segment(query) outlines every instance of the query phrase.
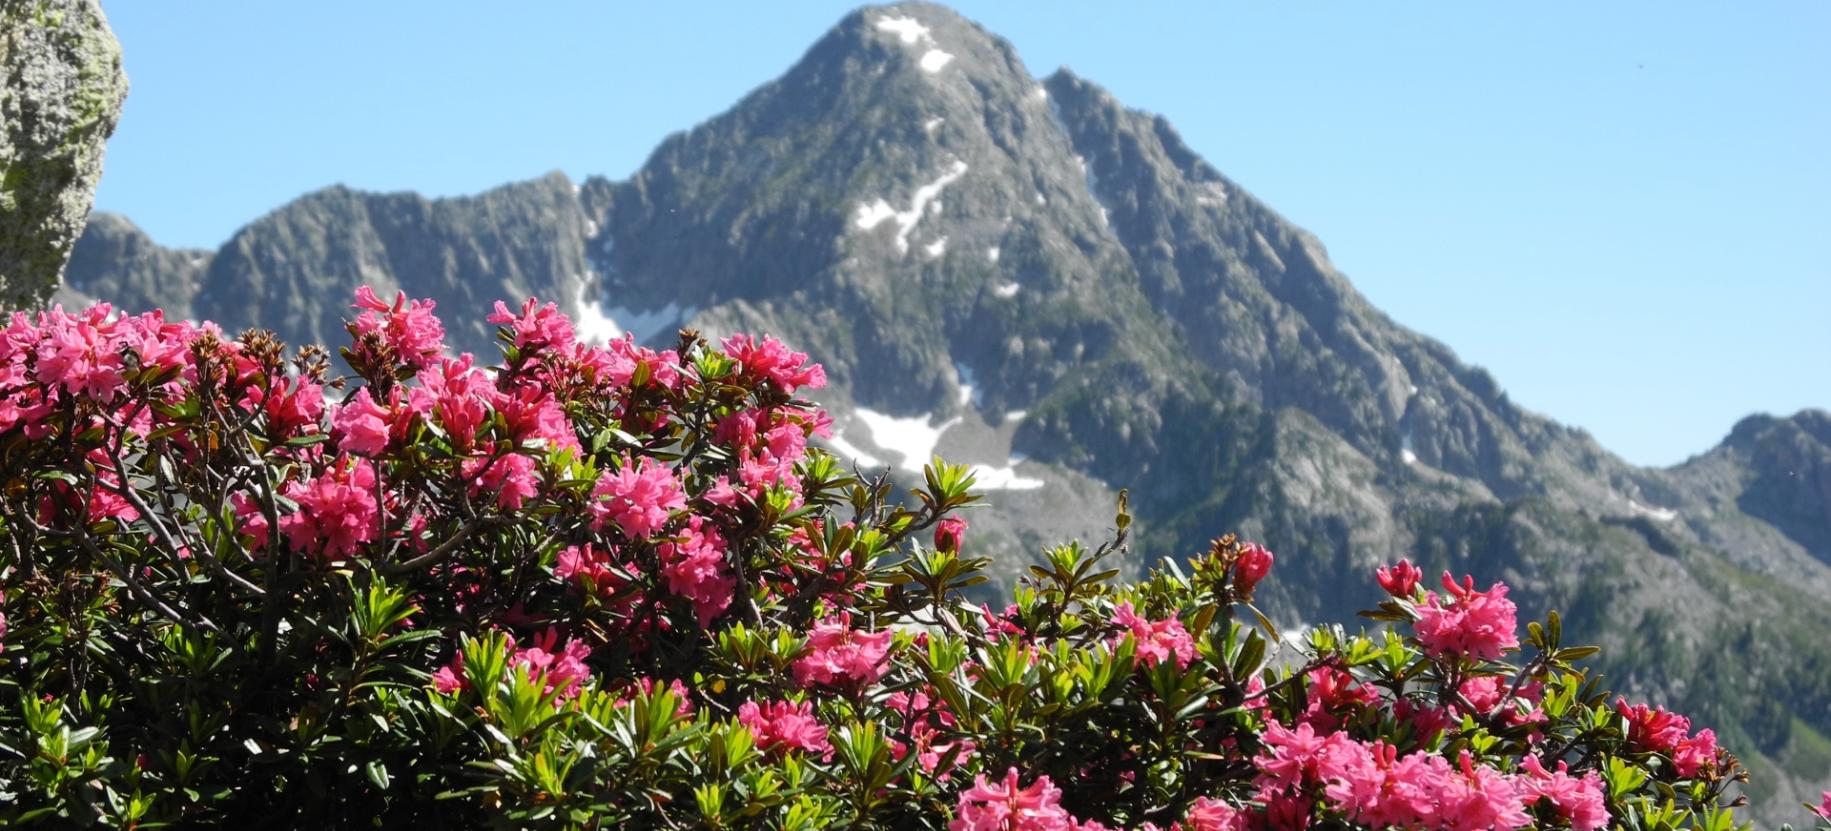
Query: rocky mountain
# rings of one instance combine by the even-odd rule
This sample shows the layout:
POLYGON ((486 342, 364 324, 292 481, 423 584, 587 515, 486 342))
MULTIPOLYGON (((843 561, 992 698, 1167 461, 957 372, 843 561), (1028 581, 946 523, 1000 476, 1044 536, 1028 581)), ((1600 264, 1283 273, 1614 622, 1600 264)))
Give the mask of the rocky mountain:
POLYGON ((460 349, 489 350, 489 331, 469 323, 490 300, 534 295, 561 300, 589 333, 667 340, 677 327, 771 332, 816 355, 834 381, 822 400, 836 415, 835 449, 861 466, 912 475, 933 452, 974 464, 995 505, 974 520, 975 543, 997 553, 1007 582, 1042 543, 1104 532, 1118 488, 1131 487, 1142 530, 1133 566, 1191 553, 1227 529, 1270 542, 1280 559, 1266 598, 1287 623, 1344 621, 1373 601, 1367 572, 1404 555, 1428 567, 1506 579, 1529 614, 1564 608, 1572 634, 1612 647, 1607 668, 1617 685, 1700 714, 1757 769, 1758 817, 1782 817, 1831 776, 1831 606, 1831 415, 1745 419, 1721 446, 1669 470, 1632 467, 1577 430, 1513 405, 1495 378, 1373 308, 1331 264, 1322 245, 1198 156, 1163 117, 1134 111, 1066 68, 1037 81, 1007 42, 940 6, 910 3, 862 9, 839 22, 790 70, 712 120, 666 139, 632 179, 570 182, 558 174, 457 200, 326 188, 252 222, 215 253, 164 251, 119 217, 96 217, 78 245, 68 288, 131 306, 158 305, 232 325, 270 327, 292 342, 338 340, 351 289, 364 283, 437 299, 460 349))

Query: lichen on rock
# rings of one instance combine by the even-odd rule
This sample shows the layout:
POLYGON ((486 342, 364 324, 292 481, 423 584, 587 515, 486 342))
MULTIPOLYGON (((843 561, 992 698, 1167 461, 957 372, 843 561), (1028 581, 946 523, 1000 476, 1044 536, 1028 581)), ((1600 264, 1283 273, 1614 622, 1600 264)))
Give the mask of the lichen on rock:
POLYGON ((38 305, 56 288, 71 250, 83 229, 101 172, 105 143, 115 129, 128 88, 119 47, 96 0, 0 0, 0 307, 10 309, 38 305))

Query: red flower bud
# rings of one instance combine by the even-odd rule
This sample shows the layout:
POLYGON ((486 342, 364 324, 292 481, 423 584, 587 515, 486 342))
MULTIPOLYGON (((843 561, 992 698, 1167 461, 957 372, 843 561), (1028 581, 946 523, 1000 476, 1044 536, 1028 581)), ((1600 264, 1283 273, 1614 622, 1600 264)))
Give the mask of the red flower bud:
POLYGON ((935 528, 934 543, 936 549, 945 552, 953 553, 959 550, 967 524, 964 519, 954 516, 950 516, 941 520, 935 528))
POLYGON ((1376 578, 1380 586, 1389 594, 1396 598, 1409 599, 1414 595, 1423 572, 1406 559, 1402 559, 1399 563, 1390 567, 1381 567, 1376 570, 1376 578))
POLYGON ((1233 581, 1236 591, 1243 597, 1250 598, 1257 583, 1267 575, 1275 559, 1271 551, 1256 543, 1247 543, 1242 548, 1233 570, 1233 581))

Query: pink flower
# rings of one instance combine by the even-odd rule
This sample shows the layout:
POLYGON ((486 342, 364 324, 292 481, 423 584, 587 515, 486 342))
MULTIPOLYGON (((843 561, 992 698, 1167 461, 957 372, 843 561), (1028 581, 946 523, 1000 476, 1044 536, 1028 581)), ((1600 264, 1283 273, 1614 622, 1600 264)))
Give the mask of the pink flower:
MULTIPOLYGON (((899 691, 888 696, 885 703, 886 708, 903 716, 903 730, 911 741, 893 740, 893 757, 900 761, 913 750, 917 755, 918 764, 925 773, 935 774, 943 760, 951 756, 954 765, 962 762, 976 751, 975 743, 968 739, 947 740, 944 731, 954 727, 957 721, 944 703, 931 699, 927 693, 920 691, 913 693, 899 691)), ((950 776, 943 770, 937 778, 944 781, 950 776)))
POLYGON ((570 546, 560 552, 556 559, 554 574, 561 579, 574 582, 581 587, 600 594, 608 594, 621 584, 611 567, 610 555, 595 546, 570 546))
POLYGON ((1166 659, 1173 659, 1179 669, 1187 668, 1195 656, 1194 642, 1180 621, 1172 617, 1161 621, 1149 621, 1136 614, 1130 601, 1120 604, 1114 611, 1113 622, 1128 631, 1135 641, 1135 661, 1151 667, 1166 659))
POLYGON ((1628 721, 1628 741, 1640 751, 1671 754, 1674 770, 1682 777, 1694 777, 1702 768, 1714 765, 1718 752, 1714 732, 1708 729, 1699 731, 1694 737, 1690 735, 1691 723, 1685 716, 1642 704, 1629 707, 1625 700, 1617 699, 1615 710, 1628 721))
MULTIPOLYGON (((584 682, 590 678, 590 669, 585 662, 592 650, 581 640, 573 639, 560 646, 558 630, 550 628, 534 639, 533 645, 521 649, 509 643, 508 665, 511 671, 519 669, 528 680, 541 682, 545 691, 555 695, 555 704, 578 695, 584 682)), ((441 693, 451 694, 470 688, 470 679, 466 678, 463 652, 459 651, 448 665, 431 674, 432 685, 441 693)))
POLYGON ((728 608, 735 596, 736 580, 730 575, 725 562, 726 543, 715 527, 697 515, 689 518, 687 527, 678 532, 674 538, 657 546, 657 552, 670 593, 691 599, 701 627, 708 625, 728 608))
POLYGON ((1191 806, 1184 822, 1178 825, 1179 831, 1246 831, 1248 815, 1223 801, 1198 796, 1191 806))
POLYGON ((1694 736, 1680 743, 1673 753, 1674 768, 1680 777, 1694 777, 1701 769, 1715 766, 1718 749, 1713 729, 1702 729, 1694 736))
POLYGON ((367 387, 360 389, 335 411, 332 420, 332 426, 338 438, 338 447, 345 452, 358 455, 375 456, 384 451, 389 443, 390 429, 390 413, 388 409, 379 405, 373 399, 367 387))
POLYGON ((1824 791, 1822 794, 1822 800, 1821 805, 1812 810, 1821 817, 1831 819, 1831 791, 1824 791))
POLYGON ((583 662, 590 654, 590 647, 580 640, 573 638, 560 647, 558 630, 550 628, 535 638, 533 646, 516 651, 510 665, 522 667, 529 679, 543 681, 546 691, 557 694, 559 698, 571 698, 578 693, 583 682, 590 677, 589 667, 583 662))
POLYGON ((1381 567, 1376 570, 1376 578, 1380 586, 1393 597, 1403 599, 1411 599, 1414 595, 1423 573, 1407 559, 1402 559, 1399 563, 1390 567, 1381 567))
POLYGON ((1581 779, 1568 775, 1568 765, 1560 760, 1557 772, 1547 772, 1537 758, 1528 754, 1521 766, 1526 775, 1517 780, 1525 807, 1530 807, 1541 799, 1550 800, 1555 810, 1577 831, 1595 831, 1606 826, 1610 819, 1597 773, 1591 770, 1581 779))
POLYGON ((1261 773, 1257 779, 1262 799, 1277 793, 1298 790, 1309 784, 1321 782, 1342 766, 1351 763, 1366 753, 1344 734, 1334 733, 1319 737, 1310 724, 1300 724, 1292 731, 1273 721, 1268 721, 1261 738, 1263 749, 1252 761, 1261 773))
POLYGON ((1460 757, 1460 775, 1445 776, 1438 793, 1437 826, 1448 831, 1485 831, 1489 829, 1516 829, 1531 825, 1533 819, 1523 810, 1521 795, 1511 780, 1492 768, 1475 763, 1465 750, 1460 757))
POLYGON ((576 340, 574 329, 570 320, 551 302, 541 305, 537 299, 529 298, 524 303, 519 314, 512 313, 500 299, 494 303, 494 312, 487 317, 488 322, 498 324, 510 324, 513 335, 513 345, 525 355, 549 347, 564 347, 572 345, 576 340))
POLYGON ((1233 581, 1236 592, 1243 597, 1250 598, 1256 586, 1269 572, 1275 559, 1271 551, 1256 543, 1247 543, 1243 547, 1233 567, 1233 581))
POLYGON ((581 348, 580 361, 602 381, 621 388, 655 386, 673 390, 680 384, 681 374, 677 353, 671 350, 656 351, 637 345, 632 334, 626 333, 621 337, 612 339, 602 348, 581 348))
POLYGON ((1319 730, 1328 731, 1336 729, 1344 716, 1349 716, 1374 703, 1377 698, 1376 692, 1368 686, 1357 684, 1349 673, 1332 667, 1319 667, 1308 672, 1308 703, 1305 711, 1300 717, 1301 723, 1307 723, 1319 730))
POLYGON ((430 300, 416 300, 409 304, 404 292, 398 292, 393 305, 381 301, 370 286, 357 288, 352 308, 364 311, 347 326, 360 347, 364 337, 372 337, 392 351, 394 360, 416 370, 429 366, 436 362, 443 349, 444 329, 433 313, 435 302, 430 300))
POLYGON ((875 632, 850 628, 850 614, 843 613, 836 618, 830 618, 816 624, 809 638, 808 653, 796 661, 792 668, 796 683, 805 688, 817 685, 871 684, 884 674, 893 633, 887 630, 875 632))
POLYGON ((462 651, 453 656, 451 663, 434 672, 431 679, 435 689, 442 694, 450 695, 468 689, 469 685, 464 673, 462 651))
POLYGON ((283 495, 297 503, 300 510, 280 517, 280 531, 296 551, 313 551, 326 561, 340 561, 357 552, 360 546, 376 539, 379 531, 379 513, 375 497, 375 473, 369 462, 359 457, 346 457, 336 461, 316 479, 288 484, 282 491, 283 495))
POLYGON ((785 393, 793 394, 798 387, 804 386, 817 389, 825 386, 826 380, 824 369, 818 364, 807 364, 808 356, 804 353, 790 351, 784 344, 773 338, 765 338, 759 343, 754 342, 750 336, 741 334, 723 340, 724 351, 740 363, 745 376, 770 381, 785 393))
POLYGON ((317 384, 305 378, 296 379, 290 386, 283 377, 275 377, 266 390, 251 386, 241 401, 242 406, 252 409, 258 406, 267 415, 267 432, 270 438, 280 439, 317 431, 319 421, 324 411, 322 388, 317 384))
POLYGON ((829 756, 834 752, 828 740, 828 730, 815 716, 812 705, 805 701, 799 702, 775 701, 760 705, 753 701, 748 701, 739 706, 738 721, 751 731, 759 748, 777 755, 792 751, 829 756))
POLYGON ((1442 582, 1449 594, 1441 599, 1434 593, 1427 593, 1424 604, 1418 607, 1419 619, 1415 625, 1416 635, 1427 653, 1433 657, 1445 655, 1466 656, 1482 660, 1496 660, 1506 651, 1517 647, 1517 607, 1506 598, 1507 586, 1498 582, 1487 592, 1474 592, 1472 577, 1465 577, 1465 585, 1458 586, 1449 573, 1445 571, 1442 582))
POLYGON ((108 404, 124 389, 123 364, 118 342, 112 335, 114 326, 106 320, 113 310, 107 303, 99 303, 77 316, 67 315, 59 305, 38 318, 43 338, 38 342, 35 376, 43 385, 59 387, 73 395, 108 404))
POLYGON ((934 545, 937 550, 945 552, 957 552, 960 548, 967 525, 965 519, 955 516, 948 516, 940 521, 937 525, 934 532, 934 545))
POLYGON ((252 497, 242 492, 236 492, 230 496, 231 507, 236 517, 242 524, 241 533, 252 538, 254 551, 264 550, 270 542, 270 529, 266 514, 252 497))
POLYGON ((471 492, 473 496, 494 492, 499 508, 508 511, 519 510, 525 501, 539 493, 539 483, 534 459, 521 453, 512 452, 496 458, 482 458, 467 460, 462 466, 463 473, 472 479, 471 492))
POLYGON ((996 784, 989 784, 983 774, 976 777, 974 785, 961 793, 953 819, 948 826, 949 831, 1074 831, 1076 823, 1071 815, 1059 805, 1062 791, 1055 787, 1047 776, 1041 776, 1028 787, 1019 788, 1019 776, 1015 768, 1010 768, 1002 781, 996 784))
POLYGON ((600 530, 613 523, 632 539, 646 539, 667 522, 672 511, 686 508, 686 500, 681 485, 669 469, 645 457, 634 461, 626 454, 619 470, 604 472, 593 491, 590 511, 594 518, 593 526, 600 530))

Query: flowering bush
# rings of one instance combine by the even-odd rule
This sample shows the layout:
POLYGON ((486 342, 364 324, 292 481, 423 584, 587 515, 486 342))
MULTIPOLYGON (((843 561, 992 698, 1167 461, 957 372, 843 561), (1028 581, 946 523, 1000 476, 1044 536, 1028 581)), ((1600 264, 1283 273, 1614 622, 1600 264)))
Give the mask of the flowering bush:
POLYGON ((1315 628, 1293 650, 1250 601, 1276 559, 1265 547, 1224 536, 1190 562, 1125 585, 1111 567, 1132 523, 1122 498, 1110 541, 1052 547, 1001 612, 967 600, 983 565, 959 511, 976 501, 967 469, 936 461, 910 493, 854 475, 808 442, 829 432, 829 418, 797 395, 826 381, 820 368, 775 340, 734 337, 716 346, 686 331, 673 349, 582 345, 554 305, 497 306, 502 362, 446 356, 432 303, 358 292, 343 378, 315 347, 290 356, 270 336, 95 309, 14 316, 0 337, 0 824, 125 827, 440 823, 457 827, 1065 829, 1538 828, 1729 829, 1737 761, 1680 716, 1614 699, 1574 663, 1594 650, 1564 646, 1557 616, 1520 630, 1505 588, 1444 577, 1439 595, 1408 562, 1378 572, 1388 593, 1372 633, 1315 628))

